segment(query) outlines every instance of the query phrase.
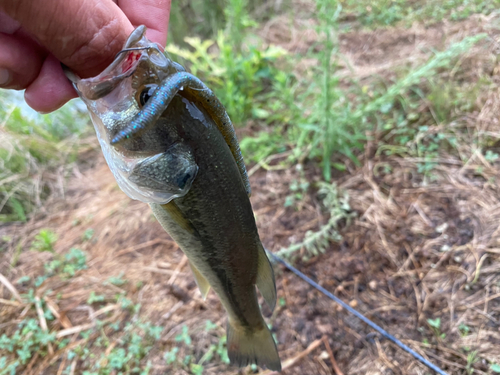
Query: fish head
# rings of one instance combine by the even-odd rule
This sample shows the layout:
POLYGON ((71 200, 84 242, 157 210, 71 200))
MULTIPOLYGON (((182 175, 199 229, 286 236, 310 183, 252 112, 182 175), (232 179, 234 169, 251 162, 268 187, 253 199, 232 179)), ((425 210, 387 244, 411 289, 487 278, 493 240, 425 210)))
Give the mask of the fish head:
POLYGON ((150 42, 145 36, 146 27, 140 25, 129 37, 122 50, 116 55, 115 59, 101 74, 91 78, 81 79, 71 72, 66 70, 66 74, 73 84, 80 97, 84 101, 93 117, 99 117, 102 121, 103 128, 99 129, 107 140, 112 139, 118 132, 124 128, 141 109, 157 87, 165 78, 183 69, 179 64, 175 63, 164 54, 155 43, 150 42))
POLYGON ((156 148, 154 136, 146 134, 141 137, 136 137, 129 142, 113 145, 111 141, 117 133, 125 129, 139 112, 161 82, 171 75, 184 70, 182 66, 172 61, 159 49, 158 45, 148 40, 145 35, 146 28, 140 25, 129 37, 122 50, 116 56, 114 61, 100 74, 95 77, 82 79, 66 68, 65 73, 72 83, 79 96, 86 105, 95 128, 105 158, 120 187, 129 197, 148 203, 164 204, 175 198, 186 194, 196 170, 190 153, 179 148, 171 149, 177 153, 172 155, 156 148), (153 182, 154 172, 160 167, 171 172, 173 178, 181 179, 184 173, 192 177, 176 190, 164 180, 170 176, 160 176, 153 182), (158 162, 165 163, 169 161, 169 165, 157 166, 158 162))

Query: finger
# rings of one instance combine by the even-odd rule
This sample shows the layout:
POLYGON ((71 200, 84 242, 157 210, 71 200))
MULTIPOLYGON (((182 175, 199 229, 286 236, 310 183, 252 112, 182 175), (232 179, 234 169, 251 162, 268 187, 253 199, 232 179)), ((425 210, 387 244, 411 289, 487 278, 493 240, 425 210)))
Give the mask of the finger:
POLYGON ((47 113, 55 110, 59 108, 71 99, 77 97, 75 90, 64 74, 59 61, 50 54, 44 62, 39 75, 25 91, 25 99, 28 105, 37 111, 47 113))
POLYGON ((0 31, 1 33, 10 34, 14 34, 20 27, 20 23, 12 19, 12 18, 5 14, 0 12, 0 31))
POLYGON ((46 53, 34 42, 17 35, 9 35, 0 33, 0 85, 2 88, 19 89, 23 89, 30 85, 39 73, 46 53))
POLYGON ((32 35, 58 59, 75 72, 82 77, 95 76, 107 67, 113 60, 115 55, 122 47, 133 29, 132 25, 124 14, 112 0, 78 0, 64 1, 0 0, 0 9, 20 23, 22 27, 32 35))
POLYGON ((165 47, 167 38, 168 28, 171 6, 171 0, 158 1, 156 0, 118 0, 118 5, 129 19, 132 24, 136 27, 140 25, 145 25, 147 28, 147 37, 152 41, 158 43, 163 47, 165 47))

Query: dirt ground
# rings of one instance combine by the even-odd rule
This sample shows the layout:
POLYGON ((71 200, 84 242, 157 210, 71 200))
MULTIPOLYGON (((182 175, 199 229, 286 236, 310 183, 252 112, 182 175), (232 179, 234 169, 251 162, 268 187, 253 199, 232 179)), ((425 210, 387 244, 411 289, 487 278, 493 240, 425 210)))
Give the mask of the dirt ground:
MULTIPOLYGON (((459 121, 470 130, 470 143, 464 146, 465 159, 444 154, 435 160, 435 179, 431 181, 417 170, 420 160, 380 154, 370 146, 362 157, 363 167, 350 169, 335 180, 341 191, 347 193, 353 216, 352 223, 341 228, 342 241, 331 244, 324 254, 304 260, 305 250, 300 250, 294 265, 409 346, 450 374, 489 374, 490 363, 500 363, 500 190, 500 162, 488 162, 478 150, 471 148, 473 138, 487 134, 498 137, 499 91, 484 93, 479 110, 459 121), (429 326, 428 320, 437 318, 441 320, 438 328, 429 326)), ((0 254, 0 269, 18 293, 26 293, 29 287, 14 282, 21 277, 43 275, 43 266, 54 257, 53 253, 28 251, 35 235, 43 228, 51 228, 58 236, 54 252, 61 255, 74 246, 86 251, 88 268, 67 279, 55 276, 46 280, 36 291, 57 317, 47 329, 66 334, 71 343, 64 350, 55 348, 44 358, 34 357, 22 374, 62 374, 67 365, 77 374, 82 363, 65 355, 67 350, 79 344, 90 345, 100 331, 83 338, 78 334, 95 326, 97 318, 108 322, 145 319, 163 327, 161 337, 143 361, 151 361, 151 374, 188 373, 185 369, 166 365, 162 354, 179 344, 174 339, 186 324, 193 340, 190 354, 200 359, 211 344, 216 344, 225 331, 225 314, 214 293, 203 301, 181 251, 154 219, 147 205, 129 200, 118 188, 98 151, 90 151, 76 167, 67 184, 64 198, 48 201, 46 209, 26 224, 0 227, 0 236, 8 235, 14 238, 0 254), (142 308, 134 313, 119 308, 113 296, 123 293, 142 308), (121 273, 128 282, 121 286, 102 282, 121 273), (91 291, 104 296, 104 301, 87 304, 91 291), (207 333, 204 327, 208 319, 217 325, 215 332, 207 333), (88 228, 93 229, 92 239, 85 241, 82 237, 88 228)), ((286 374, 431 374, 430 370, 280 266, 275 266, 279 303, 270 318, 286 374)), ((374 33, 359 31, 343 35, 340 39, 350 72, 362 78, 378 74, 389 74, 394 67, 414 63, 428 55, 430 48, 440 49, 463 36, 486 32, 492 37, 476 56, 468 54, 472 73, 483 68, 498 83, 498 66, 490 57, 498 52, 498 32, 492 19, 477 16, 461 23, 442 23, 427 29, 417 27, 374 33)), ((317 229, 329 220, 312 188, 298 207, 284 207, 291 180, 300 179, 295 167, 284 170, 258 170, 251 176, 252 200, 262 241, 272 251, 278 251, 302 239, 307 231, 317 229)), ((38 315, 33 305, 16 299, 4 283, 0 283, 0 331, 11 332, 24 317, 38 315)), ((272 22, 263 29, 262 35, 292 51, 299 51, 312 34, 288 33, 284 22, 272 22)), ((238 373, 235 369, 216 359, 204 364, 204 374, 238 373)), ((120 333, 105 331, 113 346, 119 345, 120 333)), ((305 176, 319 176, 320 172, 311 165, 304 165, 305 176)), ((96 354, 106 350, 91 345, 96 354)), ((179 357, 189 350, 180 346, 179 357)), ((297 20, 299 29, 307 21, 297 20)), ((455 124, 441 125, 451 130, 455 124)), ((239 373, 253 373, 249 368, 239 373)), ((498 143, 490 148, 498 151, 498 143)))

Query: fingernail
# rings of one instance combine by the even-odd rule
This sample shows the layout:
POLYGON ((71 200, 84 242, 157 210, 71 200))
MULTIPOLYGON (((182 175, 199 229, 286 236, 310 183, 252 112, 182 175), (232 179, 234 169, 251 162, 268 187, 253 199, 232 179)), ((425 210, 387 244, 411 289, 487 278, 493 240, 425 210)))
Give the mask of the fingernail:
POLYGON ((0 86, 5 86, 9 84, 11 80, 11 75, 10 71, 4 68, 0 68, 0 86))

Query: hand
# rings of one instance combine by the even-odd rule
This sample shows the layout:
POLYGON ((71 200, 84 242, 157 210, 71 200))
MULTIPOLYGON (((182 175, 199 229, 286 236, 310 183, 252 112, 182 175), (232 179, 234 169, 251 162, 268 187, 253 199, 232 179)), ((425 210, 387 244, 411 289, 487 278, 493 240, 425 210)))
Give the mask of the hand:
POLYGON ((34 109, 43 113, 54 111, 77 95, 62 71, 61 62, 83 78, 97 75, 111 63, 134 28, 142 24, 146 25, 148 38, 164 47, 166 42, 171 0, 119 0, 115 1, 109 0, 0 0, 0 87, 19 90, 25 89, 25 101, 34 109))

